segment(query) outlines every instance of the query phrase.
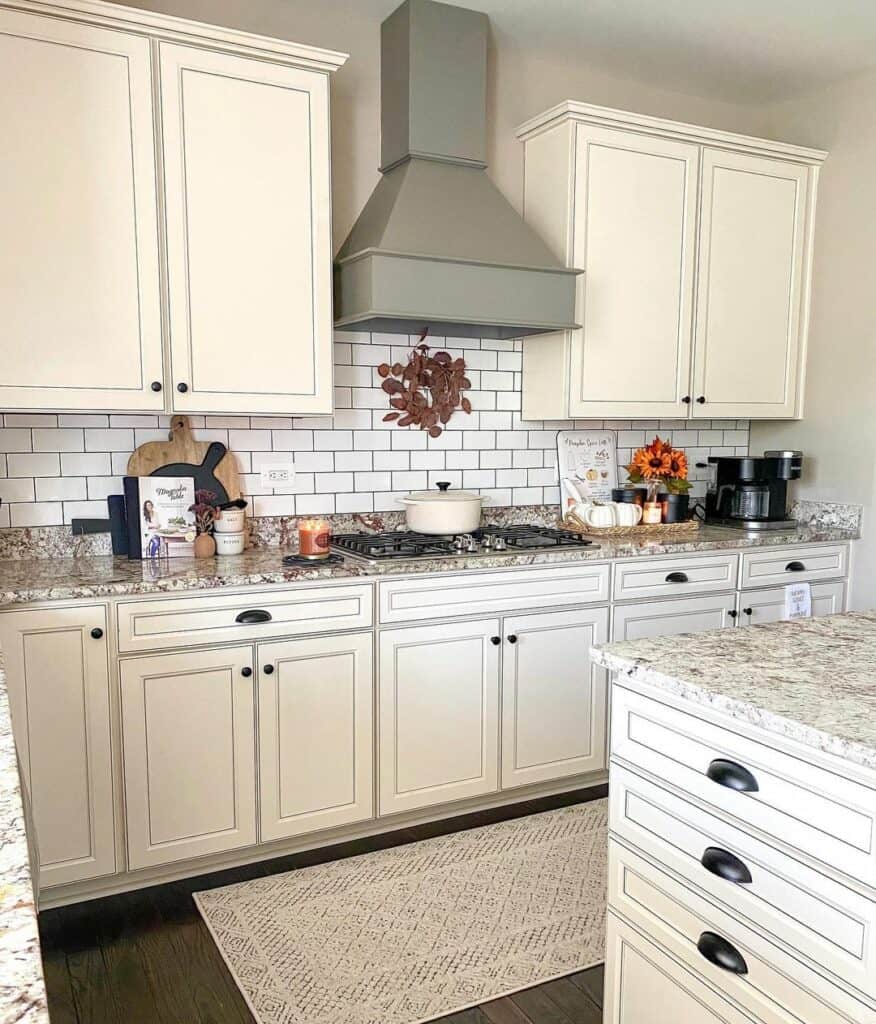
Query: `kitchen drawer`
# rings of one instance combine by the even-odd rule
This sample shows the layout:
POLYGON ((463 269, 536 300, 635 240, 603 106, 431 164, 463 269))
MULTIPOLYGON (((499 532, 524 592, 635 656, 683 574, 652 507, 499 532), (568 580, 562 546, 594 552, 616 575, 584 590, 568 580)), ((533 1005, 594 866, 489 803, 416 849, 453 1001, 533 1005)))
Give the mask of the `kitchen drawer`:
POLYGON ((773 586, 796 582, 812 582, 827 579, 846 577, 848 570, 848 546, 844 544, 813 547, 766 548, 743 553, 740 588, 773 586))
POLYGON ((876 992, 876 903, 729 823, 710 814, 648 780, 616 765, 612 769, 610 799, 610 830, 624 842, 665 865, 732 909, 733 914, 774 936, 813 963, 837 975, 872 999, 876 992), (733 868, 749 871, 749 882, 731 874, 733 868), (706 850, 711 852, 712 871, 702 864, 706 850), (727 870, 727 878, 713 872, 727 870))
POLYGON ((608 908, 630 922, 758 1020, 778 1024, 803 1021, 812 1024, 876 1024, 876 1011, 737 919, 734 914, 708 900, 699 890, 663 871, 632 850, 613 839, 609 843, 608 882, 608 908), (697 948, 711 937, 726 948, 726 963, 732 956, 743 970, 742 974, 718 965, 697 948))
POLYGON ((739 555, 735 553, 720 553, 715 555, 679 557, 660 559, 623 560, 614 564, 614 600, 644 599, 655 597, 684 596, 736 588, 739 555))
MULTIPOLYGON (((664 948, 609 911, 606 922, 606 956, 604 990, 604 1024, 758 1024, 753 1016, 743 1012, 725 999, 699 975, 668 954, 664 948)), ((789 1021, 787 1015, 770 1020, 789 1021)))
POLYGON ((730 815, 744 828, 753 827, 761 833, 826 864, 876 889, 876 856, 874 852, 874 829, 876 825, 876 791, 799 757, 775 748, 771 742, 758 742, 615 684, 612 690, 611 756, 629 763, 657 782, 665 782, 706 803, 710 809, 730 815), (706 774, 713 760, 731 761, 754 774, 758 788, 756 792, 740 791, 715 782, 706 774))
POLYGON ((513 570, 381 581, 379 585, 379 615, 381 623, 391 623, 532 609, 544 610, 548 608, 607 602, 609 594, 609 565, 604 563, 513 570))
MULTIPOLYGON (((739 621, 741 625, 758 624, 780 621, 784 618, 785 600, 785 587, 774 587, 763 590, 751 590, 741 592, 739 602, 739 621)), ((845 606, 846 585, 844 581, 811 584, 812 616, 836 614, 843 611, 845 606)))
POLYGON ((120 602, 117 609, 119 651, 123 653, 218 643, 256 640, 369 627, 373 624, 373 587, 369 584, 303 587, 239 594, 203 593, 183 598, 167 598, 145 601, 120 602), (259 621, 240 622, 248 611, 264 613, 250 617, 259 621))

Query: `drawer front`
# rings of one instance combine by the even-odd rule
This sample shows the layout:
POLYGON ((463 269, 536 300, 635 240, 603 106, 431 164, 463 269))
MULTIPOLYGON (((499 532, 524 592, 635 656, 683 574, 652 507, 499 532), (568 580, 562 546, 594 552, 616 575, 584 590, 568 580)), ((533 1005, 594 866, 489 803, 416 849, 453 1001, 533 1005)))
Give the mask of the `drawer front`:
POLYGON ((682 596, 736 588, 739 556, 735 553, 713 555, 713 556, 691 556, 687 558, 657 559, 647 559, 616 562, 614 566, 614 600, 644 599, 654 597, 682 596))
POLYGON ((611 910, 627 919, 759 1020, 766 1022, 802 1021, 808 1024, 876 1024, 876 1012, 811 968, 741 922, 736 916, 707 899, 696 889, 665 872, 615 840, 609 840, 608 899, 611 910), (719 966, 697 947, 709 932, 723 944, 729 943, 744 974, 719 966))
POLYGON ((876 858, 874 854, 874 829, 876 825, 876 791, 767 744, 758 742, 615 684, 612 690, 611 754, 659 782, 665 782, 706 803, 711 809, 733 816, 744 828, 751 827, 876 889, 876 858), (758 788, 756 792, 739 791, 713 781, 706 773, 715 759, 732 761, 754 774, 758 788))
POLYGON ((356 584, 257 592, 250 595, 201 594, 197 597, 169 598, 119 603, 117 611, 119 652, 123 653, 228 642, 236 642, 369 627, 373 624, 373 587, 369 584, 356 584))
MULTIPOLYGON (((740 625, 761 624, 784 620, 785 600, 785 587, 775 587, 770 589, 743 591, 740 595, 739 609, 740 613, 739 619, 740 625)), ((811 584, 812 616, 830 615, 842 612, 845 607, 846 585, 844 581, 811 584)))
POLYGON ((845 577, 848 572, 848 545, 841 544, 812 547, 796 547, 764 549, 742 553, 741 588, 770 586, 796 582, 814 581, 845 577))
POLYGON ((735 915, 776 937, 802 955, 851 984, 867 996, 876 996, 876 903, 851 890, 810 867, 681 798, 619 766, 613 766, 610 799, 610 827, 613 833, 636 849, 657 860, 731 908, 735 915), (749 882, 733 874, 733 868, 747 870, 749 882))
POLYGON ((538 609, 607 602, 609 594, 609 566, 605 564, 567 566, 545 569, 530 568, 490 573, 473 573, 462 576, 424 577, 414 579, 381 581, 379 585, 379 614, 381 623, 392 623, 530 609, 538 609))
POLYGON ((735 591, 724 594, 706 595, 699 597, 616 605, 612 610, 613 628, 612 641, 635 640, 650 637, 696 632, 734 626, 736 595, 735 591))

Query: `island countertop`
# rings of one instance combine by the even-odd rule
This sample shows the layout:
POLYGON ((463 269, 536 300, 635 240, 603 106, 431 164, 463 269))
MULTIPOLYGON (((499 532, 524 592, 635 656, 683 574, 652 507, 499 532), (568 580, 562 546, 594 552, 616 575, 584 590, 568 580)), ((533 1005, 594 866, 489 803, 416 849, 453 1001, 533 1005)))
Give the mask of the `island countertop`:
POLYGON ((876 612, 842 614, 740 628, 618 642, 593 649, 595 662, 624 678, 654 686, 685 700, 725 714, 858 765, 876 770, 876 612))

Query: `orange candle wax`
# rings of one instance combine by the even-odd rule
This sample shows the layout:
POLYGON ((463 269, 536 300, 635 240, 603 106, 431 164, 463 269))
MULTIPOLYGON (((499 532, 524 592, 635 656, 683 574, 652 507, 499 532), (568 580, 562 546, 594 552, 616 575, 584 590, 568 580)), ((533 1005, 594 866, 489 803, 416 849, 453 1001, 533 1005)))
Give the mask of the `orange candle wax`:
POLYGON ((304 557, 311 558, 323 558, 328 556, 330 552, 331 530, 329 524, 323 519, 307 519, 299 522, 298 530, 299 536, 299 554, 304 557))

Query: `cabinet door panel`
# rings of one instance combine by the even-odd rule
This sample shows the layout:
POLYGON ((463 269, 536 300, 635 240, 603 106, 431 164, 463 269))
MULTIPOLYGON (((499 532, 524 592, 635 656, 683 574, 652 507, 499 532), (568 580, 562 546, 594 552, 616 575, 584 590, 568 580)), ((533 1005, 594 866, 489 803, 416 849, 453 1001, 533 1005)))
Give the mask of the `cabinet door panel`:
POLYGON ((682 397, 688 396, 699 148, 693 145, 596 127, 579 126, 576 137, 574 265, 585 270, 582 287, 586 296, 577 314, 584 328, 572 334, 570 416, 686 416, 682 397))
POLYGON ((252 666, 252 646, 129 659, 121 661, 121 684, 129 865, 138 868, 239 848, 256 842, 253 681, 242 676, 241 669, 252 666))
POLYGON ((3 187, 0 202, 0 237, 16 242, 0 246, 0 306, 3 310, 3 365, 0 371, 0 407, 7 409, 163 409, 163 393, 150 390, 152 381, 162 381, 162 363, 154 145, 149 40, 143 37, 3 9, 0 13, 0 124, 3 136, 3 187))
POLYGON ((373 815, 373 641, 370 632, 259 645, 259 737, 261 840, 272 840, 367 819, 373 815), (266 665, 274 667, 271 674, 263 672, 266 665))
POLYGON ((804 260, 806 246, 809 169, 796 164, 707 148, 704 152, 693 392, 707 401, 692 404, 693 415, 707 418, 718 416, 792 417, 796 411, 799 361, 802 356, 801 336, 804 260))
POLYGON ((106 614, 104 606, 82 606, 77 608, 4 612, 0 617, 0 642, 6 670, 14 734, 25 787, 30 795, 39 861, 40 888, 114 873, 115 860, 106 614), (91 629, 101 629, 102 637, 91 637, 91 629))
POLYGON ((493 792, 498 789, 498 730, 499 648, 490 638, 499 636, 499 621, 494 619, 457 624, 386 630, 380 636, 379 682, 379 714, 380 814, 386 814, 493 792))
POLYGON ((331 412, 331 298, 330 199, 328 161, 328 83, 324 74, 162 42, 160 49, 166 187, 173 401, 177 411, 321 413, 331 412))
POLYGON ((645 602, 637 604, 615 606, 613 610, 613 622, 612 641, 631 640, 666 635, 697 632, 732 626, 735 620, 736 593, 728 593, 686 599, 645 602))
POLYGON ((502 681, 502 784, 504 789, 606 768, 606 672, 591 664, 588 653, 591 646, 608 640, 608 608, 505 618, 502 681))

